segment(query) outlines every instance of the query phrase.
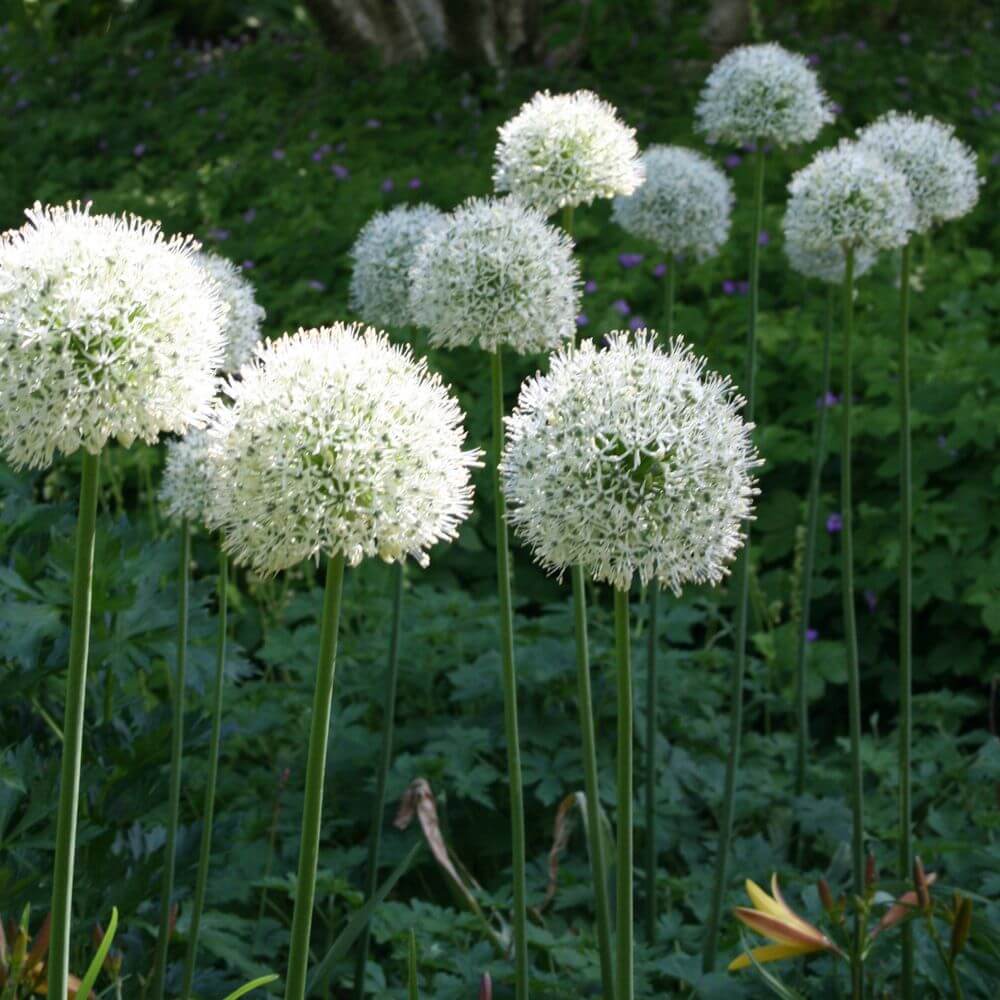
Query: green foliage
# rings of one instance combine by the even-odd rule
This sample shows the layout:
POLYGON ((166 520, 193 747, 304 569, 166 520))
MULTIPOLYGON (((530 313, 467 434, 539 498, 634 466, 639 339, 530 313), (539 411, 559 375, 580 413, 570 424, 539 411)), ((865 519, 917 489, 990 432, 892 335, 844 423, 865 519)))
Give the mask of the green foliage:
MULTIPOLYGON (((49 53, 21 26, 0 34, 5 79, 0 227, 18 225, 25 204, 89 197, 100 211, 133 210, 198 236, 248 269, 268 314, 268 334, 347 317, 348 246, 372 211, 423 198, 445 208, 488 190, 495 130, 536 88, 594 87, 640 127, 641 140, 691 143, 691 108, 709 62, 693 21, 679 16, 669 38, 632 15, 632 28, 607 11, 602 35, 575 67, 511 70, 503 82, 441 62, 383 70, 344 64, 303 33, 208 49, 176 47, 166 22, 136 18, 49 53)), ((918 848, 945 893, 958 886, 975 899, 971 941, 959 965, 967 997, 992 997, 1000 977, 1000 749, 989 729, 989 688, 1000 645, 1000 486, 997 217, 996 42, 975 11, 954 36, 918 21, 904 26, 913 39, 792 36, 789 45, 818 55, 823 82, 846 111, 823 143, 897 105, 948 118, 978 151, 987 182, 978 211, 916 246, 913 321, 916 649, 914 788, 918 848)), ((824 873, 835 889, 847 885, 846 720, 836 536, 820 532, 809 666, 813 750, 807 795, 793 801, 794 552, 809 470, 825 293, 789 273, 778 243, 785 183, 813 150, 793 149, 768 156, 757 421, 765 465, 755 539, 753 644, 746 692, 748 729, 738 802, 731 903, 741 878, 781 870, 798 911, 818 919, 815 877, 824 873), (794 824, 805 834, 802 864, 790 860, 794 824)), ((104 459, 75 902, 74 969, 87 967, 91 923, 117 906, 125 995, 137 995, 151 964, 166 821, 169 665, 173 662, 176 550, 172 529, 150 510, 146 463, 158 474, 161 449, 112 449, 104 459)), ((213 856, 195 992, 216 998, 283 964, 292 907, 307 733, 321 598, 311 565, 266 583, 235 573, 229 593, 233 625, 213 856)), ((489 478, 479 473, 476 511, 456 544, 435 551, 430 570, 411 574, 405 600, 396 752, 387 792, 394 803, 417 776, 431 783, 447 845, 475 880, 482 910, 510 913, 509 846, 489 478)), ((0 912, 48 908, 78 460, 32 475, 0 470, 0 912)), ((726 742, 731 599, 725 588, 664 602, 658 812, 662 946, 638 952, 637 995, 765 996, 753 974, 703 976, 697 959, 708 901, 726 742)), ((897 508, 894 261, 888 258, 860 282, 857 316, 856 552, 860 601, 868 832, 889 892, 897 893, 895 735, 897 508)), ((316 955, 327 954, 358 912, 379 731, 390 606, 385 568, 367 564, 347 576, 314 935, 316 955)), ((568 591, 515 549, 516 629, 527 819, 529 903, 541 905, 557 804, 582 787, 568 591)), ((488 968, 500 990, 513 971, 426 852, 374 912, 367 990, 376 997, 405 997, 410 928, 416 932, 421 995, 468 1000, 488 968)), ((170 970, 177 985, 194 877, 209 731, 207 690, 213 669, 215 547, 211 538, 195 538, 186 749, 177 873, 180 912, 170 970)), ((751 177, 745 161, 731 168, 739 192, 733 238, 716 261, 680 264, 676 325, 717 368, 741 377, 745 297, 727 290, 745 277, 751 177)), ((585 841, 578 833, 561 859, 556 899, 530 927, 538 997, 596 996, 599 982, 585 841)), ((611 226, 605 204, 575 217, 584 275, 598 286, 583 298, 589 336, 622 326, 617 300, 655 326, 661 299, 656 253, 611 226), (646 254, 640 267, 622 268, 622 251, 646 254)), ((609 594, 592 601, 591 644, 603 806, 613 816, 614 678, 609 594)), ((489 436, 488 373, 476 352, 431 352, 431 363, 457 388, 474 442, 489 436)), ((933 945, 916 926, 920 996, 948 996, 947 976, 933 945)), ((832 962, 823 956, 780 973, 799 994, 829 996, 832 962)), ((836 511, 839 407, 832 408, 821 518, 836 511)), ((871 954, 873 981, 892 983, 899 957, 888 936, 871 954)), ((382 878, 404 860, 411 838, 391 829, 387 810, 382 878)), ((642 604, 634 601, 637 715, 644 711, 642 604)), ((507 405, 541 358, 508 359, 507 405)), ((354 962, 334 949, 330 982, 347 986, 354 962)), ((732 921, 723 929, 726 955, 740 947, 732 921)))

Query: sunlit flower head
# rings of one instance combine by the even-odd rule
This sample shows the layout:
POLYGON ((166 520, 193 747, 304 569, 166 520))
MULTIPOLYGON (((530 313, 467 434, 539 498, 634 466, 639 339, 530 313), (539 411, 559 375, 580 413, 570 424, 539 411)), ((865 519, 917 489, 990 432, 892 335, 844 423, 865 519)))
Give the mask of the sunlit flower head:
POLYGON ((915 231, 922 232, 941 222, 963 216, 971 210, 977 202, 982 179, 978 176, 975 153, 956 137, 952 126, 930 117, 918 118, 909 113, 889 112, 858 133, 858 145, 875 152, 905 177, 911 193, 916 214, 915 231))
POLYGON ((588 90, 568 94, 552 95, 547 92, 538 93, 511 119, 500 128, 493 177, 497 192, 510 192, 548 216, 564 207, 591 203, 594 199, 632 193, 642 182, 643 176, 634 131, 619 119, 615 108, 588 90))
POLYGON ((470 468, 478 463, 478 453, 464 449, 463 413, 440 380, 406 347, 396 347, 372 328, 337 323, 331 328, 304 330, 259 347, 255 359, 224 387, 233 405, 220 408, 208 431, 215 489, 209 518, 222 532, 226 551, 264 576, 317 556, 342 554, 351 566, 370 555, 396 562, 410 556, 423 566, 428 560, 426 549, 439 540, 452 538, 471 508, 470 468))
POLYGON ((600 351, 589 341, 553 356, 549 374, 538 374, 524 383, 516 408, 507 422, 507 440, 500 468, 510 522, 544 568, 559 573, 577 563, 592 577, 626 590, 637 575, 643 584, 655 580, 679 593, 685 583, 719 582, 743 542, 743 522, 750 518, 756 490, 752 472, 759 462, 750 438, 751 427, 739 417, 743 402, 727 379, 706 372, 703 363, 678 339, 664 352, 655 346, 655 334, 643 330, 633 335, 614 333, 600 351))
POLYGON ((904 176, 876 154, 849 141, 843 141, 835 147, 819 152, 809 165, 794 174, 789 184, 790 195, 783 224, 786 241, 805 251, 823 253, 834 247, 861 249, 874 252, 900 246, 906 242, 916 222, 913 202, 904 176))
POLYGON ((519 353, 551 351, 574 336, 581 297, 579 267, 572 254, 573 244, 563 231, 548 224, 540 212, 524 207, 517 199, 469 199, 449 216, 446 225, 438 229, 419 247, 411 274, 411 302, 414 321, 428 329, 432 345, 451 347, 476 344, 488 352, 508 347, 519 353))
POLYGON ((632 194, 615 198, 612 217, 615 222, 632 235, 651 241, 666 252, 674 254, 691 253, 700 259, 715 255, 729 234, 733 192, 731 180, 710 160, 696 151, 676 146, 653 145, 641 156, 647 180, 632 194))
POLYGON ((696 110, 696 126, 711 142, 720 141, 736 145, 769 140, 781 146, 811 141, 834 116, 831 104, 819 85, 816 75, 803 56, 793 53, 774 43, 738 47, 723 57, 713 68, 702 90, 696 110))
POLYGON ((183 438, 167 442, 165 465, 159 495, 169 517, 176 522, 186 521, 193 525, 209 525, 213 486, 212 481, 213 466, 209 448, 209 438, 207 429, 191 429, 183 438))
MULTIPOLYGON (((831 284, 839 284, 844 280, 846 259, 845 251, 839 245, 832 245, 823 250, 806 250, 798 243, 799 233, 790 236, 786 233, 784 248, 790 265, 794 270, 806 277, 815 279, 831 284)), ((876 252, 868 248, 862 247, 855 252, 854 267, 854 276, 859 277, 870 269, 877 260, 876 252)))
POLYGON ((445 214, 429 204, 398 205, 389 211, 375 214, 362 229, 351 250, 353 269, 350 286, 350 306, 368 323, 382 327, 398 328, 410 325, 412 319, 410 311, 410 271, 418 245, 446 221, 445 214))
POLYGON ((165 238, 157 224, 131 216, 90 215, 88 206, 43 207, 37 203, 27 213, 27 225, 0 235, 0 446, 12 465, 39 467, 50 463, 56 450, 69 454, 81 447, 96 455, 110 439, 129 446, 136 438, 153 443, 162 432, 182 432, 205 419, 217 386, 215 374, 224 353, 223 308, 217 287, 194 261, 197 245, 189 238, 165 238))
POLYGON ((265 316, 265 311, 256 301, 254 287, 239 268, 226 258, 207 251, 202 251, 197 258, 201 266, 218 285, 223 303, 228 307, 224 322, 224 331, 226 343, 222 369, 226 372, 234 372, 250 359, 257 343, 261 337, 261 324, 265 316))
POLYGON ((733 911, 740 921, 774 943, 752 949, 751 954, 744 953, 731 962, 728 969, 734 971, 748 967, 752 964, 750 954, 759 964, 789 958, 796 958, 812 953, 823 951, 841 954, 835 943, 818 929, 794 913, 784 900, 779 888, 776 873, 771 881, 772 895, 769 895, 751 880, 746 881, 745 886, 754 908, 738 907, 733 911))

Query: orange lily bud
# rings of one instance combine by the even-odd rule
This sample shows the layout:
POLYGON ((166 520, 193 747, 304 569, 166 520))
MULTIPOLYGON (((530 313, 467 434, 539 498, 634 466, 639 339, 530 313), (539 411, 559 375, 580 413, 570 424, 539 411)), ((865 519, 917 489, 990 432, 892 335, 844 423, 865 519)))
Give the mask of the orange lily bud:
POLYGON ((915 855, 913 865, 913 876, 917 899, 920 908, 926 911, 930 909, 930 897, 928 880, 921 859, 915 855))
POLYGON ((824 909, 827 914, 832 916, 836 908, 836 905, 829 885, 825 878, 820 878, 818 884, 818 891, 821 902, 824 909))
POLYGON ((491 976, 489 972, 484 972, 481 978, 479 993, 479 1000, 492 1000, 493 996, 492 981, 491 976))
POLYGON ((952 961, 956 959, 966 944, 971 930, 972 910, 972 900, 968 897, 960 897, 956 904, 955 915, 952 930, 950 953, 952 961))

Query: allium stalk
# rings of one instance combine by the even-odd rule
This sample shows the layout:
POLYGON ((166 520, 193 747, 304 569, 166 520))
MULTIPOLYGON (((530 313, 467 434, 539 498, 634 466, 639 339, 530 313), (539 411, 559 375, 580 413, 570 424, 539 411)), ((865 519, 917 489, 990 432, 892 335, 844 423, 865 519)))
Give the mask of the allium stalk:
MULTIPOLYGON (((730 685, 730 729, 713 890, 703 952, 703 967, 706 972, 714 971, 724 898, 727 880, 741 748, 744 681, 749 610, 750 552, 749 531, 734 574, 735 618, 735 646, 730 685)), ((749 300, 744 387, 747 420, 753 421, 756 365, 756 327, 758 307, 759 272, 759 237, 762 226, 765 155, 759 142, 754 155, 754 194, 749 266, 749 300)))
POLYGON ((215 801, 221 742, 222 712, 224 695, 228 606, 228 558, 221 548, 218 554, 216 668, 213 685, 211 730, 208 761, 208 774, 205 788, 199 856, 194 894, 192 903, 181 995, 183 1000, 189 1000, 196 968, 201 919, 204 907, 210 864, 215 801))
POLYGON ((578 711, 580 724, 590 860, 595 899, 596 923, 603 993, 607 1000, 615 1000, 615 979, 605 846, 601 828, 600 789, 592 699, 586 604, 586 580, 583 567, 578 564, 571 568, 577 667, 578 697, 578 711))
MULTIPOLYGON (((376 779, 376 792, 373 804, 372 822, 369 836, 364 895, 365 901, 374 897, 378 883, 378 869, 382 827, 385 809, 386 791, 393 749, 397 686, 398 682, 402 611, 405 576, 404 564, 399 562, 392 569, 392 604, 389 645, 384 691, 381 752, 376 779)), ((363 999, 365 974, 369 949, 371 924, 369 920, 366 924, 360 940, 355 967, 355 996, 359 1000, 363 999)))
POLYGON ((73 578, 70 637, 63 733, 63 749, 54 859, 50 943, 48 955, 48 996, 65 996, 68 990, 70 935, 77 815, 79 794, 89 641, 100 461, 100 453, 83 452, 83 458, 73 578))
POLYGON ((177 830, 179 823, 180 797, 182 774, 184 700, 187 651, 189 587, 191 552, 190 522, 183 520, 179 532, 179 546, 176 666, 173 679, 169 686, 172 702, 171 747, 167 826, 161 886, 160 916, 150 988, 152 1000, 162 1000, 165 990, 167 957, 171 927, 171 903, 173 892, 177 830))
MULTIPOLYGON (((493 469, 497 558, 497 574, 500 610, 500 644, 505 734, 507 746, 509 795, 511 812, 515 989, 518 1000, 526 1000, 529 996, 529 967, 527 946, 526 857, 524 807, 518 725, 517 684, 515 662, 509 543, 505 500, 501 485, 500 471, 493 469)), ((504 402, 502 356, 499 348, 491 354, 492 426, 495 455, 498 465, 503 446, 504 402)))
POLYGON ((617 862, 616 871, 617 905, 616 940, 617 946, 616 981, 616 1000, 634 1000, 634 922, 633 781, 633 703, 628 590, 615 587, 614 594, 615 644, 616 656, 618 733, 617 748, 617 862))

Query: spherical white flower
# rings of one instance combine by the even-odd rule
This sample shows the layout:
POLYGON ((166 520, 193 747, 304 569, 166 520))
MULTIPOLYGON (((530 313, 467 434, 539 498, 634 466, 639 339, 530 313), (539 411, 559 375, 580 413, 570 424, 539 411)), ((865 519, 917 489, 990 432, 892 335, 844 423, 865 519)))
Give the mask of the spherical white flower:
POLYGON ((500 468, 510 522, 543 566, 556 573, 580 563, 591 577, 627 590, 636 574, 644 585, 654 579, 678 593, 684 583, 719 582, 743 542, 741 524, 751 516, 755 488, 752 471, 759 463, 740 409, 743 402, 727 379, 704 371, 704 364, 678 339, 664 352, 655 347, 655 334, 640 330, 635 336, 613 333, 606 348, 598 351, 591 341, 553 356, 549 374, 535 376, 523 385, 517 407, 507 421, 507 440, 500 468))
POLYGON ((209 449, 209 437, 206 429, 192 429, 182 438, 167 442, 166 459, 160 490, 160 498, 170 518, 176 521, 187 521, 192 524, 208 524, 213 490, 212 481, 213 466, 209 449))
MULTIPOLYGON (((809 250, 802 247, 795 236, 785 239, 785 250, 790 266, 805 277, 814 278, 830 284, 840 284, 844 280, 845 272, 846 256, 842 246, 833 245, 821 250, 809 250)), ((861 247, 855 251, 854 268, 854 278, 859 277, 870 269, 877 259, 877 254, 869 248, 861 247)))
POLYGON ((959 217, 970 211, 978 200, 981 179, 978 175, 975 154, 955 136, 953 127, 930 117, 918 118, 909 113, 890 112, 859 132, 857 141, 861 147, 871 150, 904 175, 909 186, 916 213, 916 232, 925 232, 938 223, 959 217))
POLYGON ((629 196, 619 196, 614 201, 612 219, 629 233, 657 244, 664 251, 673 254, 692 253, 700 259, 715 255, 727 238, 730 227, 730 214, 734 198, 731 180, 710 160, 696 151, 676 146, 653 145, 647 149, 641 159, 646 175, 645 183, 629 196))
POLYGON ((366 322, 385 327, 401 327, 411 324, 410 303, 410 271, 418 245, 445 222, 445 216, 440 210, 428 204, 398 205, 389 211, 377 213, 364 226, 350 252, 354 265, 350 286, 350 305, 366 322))
POLYGON ((222 531, 226 550, 261 574, 272 574, 313 556, 342 554, 352 566, 368 555, 396 562, 410 555, 423 566, 428 560, 425 549, 438 540, 452 538, 471 508, 470 467, 477 464, 477 452, 464 450, 463 414, 440 380, 406 347, 396 347, 374 329, 337 323, 331 328, 304 330, 259 347, 254 361, 225 386, 233 405, 219 408, 209 432, 214 491, 209 520, 222 531))
POLYGON ((696 128, 714 142, 719 140, 733 144, 769 141, 781 146, 811 141, 834 116, 831 104, 819 85, 816 75, 802 56, 773 43, 737 47, 723 57, 713 68, 702 90, 696 110, 696 128))
POLYGON ((222 256, 203 250, 198 256, 198 262, 211 278, 217 282, 222 300, 228 308, 224 323, 224 331, 226 343, 222 369, 227 372, 236 372, 252 355, 255 347, 261 336, 261 324, 266 314, 264 309, 256 302, 253 285, 233 263, 222 256))
POLYGON ((198 266, 193 256, 198 245, 188 238, 165 239, 158 225, 132 216, 90 215, 89 206, 43 207, 36 202, 24 227, 0 235, 0 445, 13 466, 49 465, 56 450, 69 454, 82 447, 96 455, 110 438, 128 446, 137 438, 152 443, 164 431, 182 432, 204 420, 214 395, 224 344, 222 325, 224 312, 217 287, 198 266))
POLYGON ((429 329, 431 344, 452 347, 477 343, 488 352, 507 346, 520 353, 551 351, 574 337, 580 302, 579 267, 572 254, 573 244, 563 231, 550 226, 540 212, 524 207, 517 199, 470 199, 462 205, 419 247, 411 274, 411 308, 415 322, 429 329))
POLYGON ((493 177, 497 192, 510 192, 548 216, 564 206, 573 206, 634 191, 643 181, 634 130, 620 121, 615 108, 589 91, 578 91, 571 94, 538 93, 511 119, 500 128, 493 177))
POLYGON ((904 176, 874 153, 844 139, 836 147, 819 152, 811 163, 794 175, 789 184, 790 196, 783 224, 786 241, 806 251, 823 253, 836 246, 875 251, 900 246, 907 241, 915 223, 913 202, 904 176))

